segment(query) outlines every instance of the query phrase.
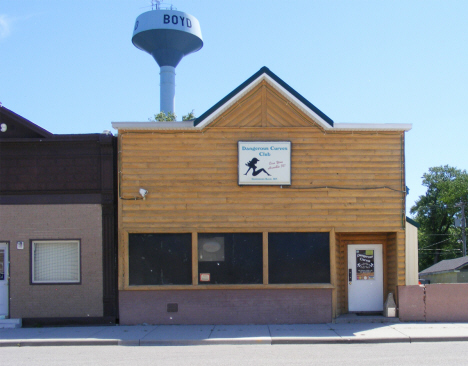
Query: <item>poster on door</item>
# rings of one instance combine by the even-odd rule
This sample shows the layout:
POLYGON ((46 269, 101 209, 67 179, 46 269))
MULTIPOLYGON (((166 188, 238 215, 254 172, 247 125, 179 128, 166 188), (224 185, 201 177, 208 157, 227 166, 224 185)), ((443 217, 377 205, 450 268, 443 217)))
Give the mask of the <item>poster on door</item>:
POLYGON ((356 250, 356 276, 357 280, 374 280, 375 276, 374 271, 374 250, 356 250))

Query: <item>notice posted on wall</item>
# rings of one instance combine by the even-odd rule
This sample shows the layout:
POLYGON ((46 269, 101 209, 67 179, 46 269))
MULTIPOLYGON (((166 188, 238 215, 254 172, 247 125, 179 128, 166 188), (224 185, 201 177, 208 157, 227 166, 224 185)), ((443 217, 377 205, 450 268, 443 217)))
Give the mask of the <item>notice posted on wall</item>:
POLYGON ((200 282, 210 282, 210 273, 200 273, 200 282))
POLYGON ((291 185, 291 141, 238 141, 238 185, 291 185))
POLYGON ((374 280, 375 276, 374 271, 374 250, 356 250, 356 276, 357 280, 374 280))

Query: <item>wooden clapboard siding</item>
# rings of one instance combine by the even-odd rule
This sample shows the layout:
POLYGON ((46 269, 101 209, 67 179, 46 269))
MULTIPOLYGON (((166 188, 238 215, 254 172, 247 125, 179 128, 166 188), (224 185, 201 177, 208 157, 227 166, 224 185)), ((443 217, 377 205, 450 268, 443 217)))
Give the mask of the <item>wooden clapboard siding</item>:
POLYGON ((121 133, 121 151, 121 195, 125 197, 137 194, 139 187, 143 187, 150 192, 146 201, 125 201, 122 208, 123 225, 144 224, 151 228, 174 226, 195 229, 205 226, 226 227, 226 222, 248 224, 246 228, 269 232, 271 226, 288 227, 305 226, 305 230, 320 230, 336 227, 338 232, 348 229, 374 231, 374 226, 380 230, 393 231, 401 226, 402 205, 401 144, 400 134, 382 135, 325 134, 311 123, 309 128, 297 127, 301 131, 295 132, 286 127, 275 128, 265 137, 265 127, 257 129, 239 127, 236 131, 217 126, 215 121, 215 126, 202 133, 121 133), (283 188, 275 186, 253 187, 237 186, 237 141, 246 139, 259 140, 278 140, 289 139, 292 143, 292 186, 283 188), (393 166, 385 167, 378 165, 380 161, 392 162, 393 166), (305 136, 315 136, 312 145, 305 136), (341 144, 335 144, 333 139, 338 139, 341 144), (340 149, 338 145, 347 146, 340 149))
POLYGON ((389 268, 388 277, 389 275, 388 291, 396 295, 397 293, 397 286, 405 285, 405 278, 406 274, 405 269, 405 237, 404 232, 397 232, 393 233, 390 233, 388 237, 389 248, 391 248, 388 254, 387 260, 393 264, 389 268))
POLYGON ((293 106, 282 96, 275 90, 269 86, 267 82, 263 81, 252 90, 239 102, 228 109, 216 123, 216 127, 233 127, 237 128, 242 127, 297 127, 299 126, 306 127, 311 125, 311 121, 303 113, 293 106), (283 108, 285 105, 289 105, 288 109, 283 108))
POLYGON ((337 316, 347 312, 347 296, 346 298, 347 289, 344 287, 347 286, 347 257, 346 259, 347 252, 345 244, 343 242, 341 234, 336 234, 336 285, 335 283, 336 300, 337 316))
MULTIPOLYGON (((299 108, 292 104, 266 82, 262 82, 201 131, 131 131, 119 130, 119 183, 121 200, 119 216, 120 228, 120 288, 124 288, 128 269, 127 253, 128 233, 192 233, 195 248, 197 232, 263 232, 264 259, 268 253, 268 232, 331 232, 331 281, 334 288, 333 311, 338 315, 347 311, 347 244, 382 243, 384 248, 385 286, 386 292, 392 292, 398 284, 404 284, 404 202, 405 198, 403 132, 327 132, 299 108), (238 141, 292 141, 292 183, 291 187, 269 186, 238 186, 238 141), (141 186, 149 191, 145 200, 134 200, 141 186)), ((193 268, 193 283, 197 282, 197 270, 193 268)), ((264 266, 264 273, 268 274, 268 267, 264 266)), ((263 286, 269 286, 265 277, 263 286)))
POLYGON ((387 273, 387 285, 386 289, 388 293, 389 292, 396 293, 396 289, 398 284, 398 261, 397 238, 397 234, 395 233, 388 234, 387 243, 386 260, 388 268, 387 273))

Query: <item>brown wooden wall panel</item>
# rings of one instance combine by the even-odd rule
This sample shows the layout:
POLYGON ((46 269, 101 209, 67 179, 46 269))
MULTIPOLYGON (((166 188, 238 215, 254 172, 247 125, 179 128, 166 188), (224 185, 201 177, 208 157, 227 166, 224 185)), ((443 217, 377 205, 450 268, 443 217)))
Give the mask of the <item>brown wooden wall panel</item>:
POLYGON ((121 196, 136 196, 141 186, 150 192, 145 201, 124 201, 122 208, 123 222, 125 229, 144 224, 153 229, 168 229, 172 223, 174 228, 197 229, 226 227, 229 222, 233 230, 237 229, 268 231, 277 227, 319 231, 335 227, 337 231, 351 230, 370 231, 380 230, 395 231, 401 227, 402 210, 401 137, 399 133, 388 134, 360 134, 342 133, 326 134, 312 125, 307 128, 230 128, 216 126, 201 133, 121 133, 121 196), (292 186, 285 188, 271 186, 255 187, 237 186, 237 141, 242 140, 270 140, 290 140, 292 144, 292 186), (381 166, 379 162, 388 162, 391 166, 381 166))
MULTIPOLYGON (((386 258, 388 269, 387 274, 388 278, 387 283, 387 292, 391 292, 395 294, 396 292, 396 288, 398 284, 398 269, 397 246, 397 233, 391 233, 388 235, 387 244, 386 258)), ((404 272, 403 274, 403 280, 404 278, 404 272)))

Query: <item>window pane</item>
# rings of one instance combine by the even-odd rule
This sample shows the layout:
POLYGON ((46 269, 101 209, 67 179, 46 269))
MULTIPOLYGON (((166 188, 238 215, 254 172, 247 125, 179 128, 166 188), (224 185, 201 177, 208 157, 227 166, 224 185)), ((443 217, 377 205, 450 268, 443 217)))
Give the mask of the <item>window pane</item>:
POLYGON ((129 285, 175 285, 192 284, 192 265, 191 234, 129 234, 129 285))
POLYGON ((269 243, 268 255, 269 259, 269 283, 274 284, 313 283, 330 283, 329 233, 269 233, 268 237, 269 243))
POLYGON ((198 234, 198 252, 199 284, 259 284, 263 283, 262 233, 225 233, 223 234, 198 234))
POLYGON ((80 282, 80 264, 79 260, 80 256, 79 241, 35 241, 33 244, 33 283, 80 282))

